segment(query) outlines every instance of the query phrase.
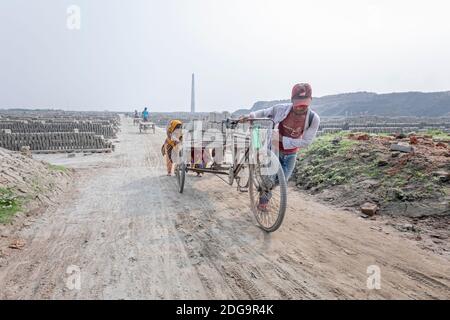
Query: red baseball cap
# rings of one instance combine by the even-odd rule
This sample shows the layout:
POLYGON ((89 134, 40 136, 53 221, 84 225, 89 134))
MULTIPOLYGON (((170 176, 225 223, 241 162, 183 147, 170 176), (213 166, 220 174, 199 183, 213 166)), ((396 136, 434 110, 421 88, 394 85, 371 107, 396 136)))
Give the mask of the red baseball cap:
POLYGON ((295 100, 311 99, 312 97, 312 89, 309 83, 300 83, 298 84, 297 84, 293 87, 292 92, 291 98, 292 100, 297 99, 295 100))

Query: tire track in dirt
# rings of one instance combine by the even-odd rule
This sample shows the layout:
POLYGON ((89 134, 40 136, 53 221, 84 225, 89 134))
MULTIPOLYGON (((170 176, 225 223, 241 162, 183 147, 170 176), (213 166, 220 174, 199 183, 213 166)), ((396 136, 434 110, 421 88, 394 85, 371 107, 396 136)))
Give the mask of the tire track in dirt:
MULTIPOLYGON (((236 195, 242 205, 240 214, 230 213, 228 209, 236 211, 236 207, 229 206, 230 199, 236 192, 235 188, 226 186, 222 188, 214 182, 214 187, 224 190, 214 195, 213 204, 222 204, 219 211, 225 214, 230 214, 233 218, 237 217, 241 225, 246 227, 237 229, 235 225, 226 225, 217 219, 219 210, 210 210, 211 204, 201 196, 202 192, 197 190, 193 196, 198 199, 202 206, 201 212, 203 219, 195 219, 193 225, 197 226, 185 233, 187 248, 192 252, 198 251, 194 256, 202 255, 202 261, 207 261, 211 269, 218 270, 226 275, 225 281, 237 298, 252 299, 267 298, 266 292, 272 297, 285 298, 317 298, 322 293, 311 290, 315 286, 306 286, 296 281, 291 280, 296 276, 285 270, 287 266, 279 261, 274 261, 264 255, 264 248, 259 245, 254 246, 258 240, 249 243, 235 234, 245 234, 249 228, 255 228, 255 223, 250 212, 248 194, 236 195), (238 250, 234 256, 217 259, 215 252, 230 250, 230 244, 238 250), (271 269, 270 274, 257 279, 254 274, 264 274, 254 266, 264 266, 265 273, 271 269), (236 263, 218 266, 215 261, 220 262, 228 258, 236 263), (188 245, 192 243, 202 243, 203 247, 199 249, 188 245), (221 230, 211 235, 210 230, 221 230), (193 236, 197 241, 189 241, 193 236), (226 240, 230 239, 234 239, 232 243, 226 240), (227 200, 224 194, 229 195, 227 200), (233 281, 229 282, 230 276, 233 281), (209 223, 209 227, 204 225, 209 223)), ((181 232, 184 221, 176 225, 181 232)), ((195 182, 200 184, 202 180, 191 176, 195 182)), ((213 184, 212 179, 207 179, 209 186, 213 184)), ((253 229, 261 234, 265 233, 257 229, 253 229)), ((187 188, 194 187, 188 184, 187 188)), ((191 212, 190 217, 195 213, 191 212)))

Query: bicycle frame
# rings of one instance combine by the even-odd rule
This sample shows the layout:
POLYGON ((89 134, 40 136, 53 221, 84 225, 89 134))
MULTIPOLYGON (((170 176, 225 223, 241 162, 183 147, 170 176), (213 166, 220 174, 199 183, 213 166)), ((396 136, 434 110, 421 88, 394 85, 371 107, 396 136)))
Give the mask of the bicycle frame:
MULTIPOLYGON (((271 130, 275 129, 275 124, 273 120, 269 118, 251 118, 244 121, 229 119, 221 122, 222 128, 222 134, 226 135, 226 129, 236 129, 239 123, 248 123, 250 126, 251 137, 244 136, 233 133, 231 135, 231 143, 232 163, 227 167, 220 166, 217 168, 194 168, 191 164, 187 164, 187 171, 191 171, 197 173, 210 173, 220 175, 229 176, 228 184, 232 185, 234 181, 244 167, 249 161, 251 148, 254 147, 257 149, 261 148, 259 138, 259 126, 255 126, 255 122, 266 121, 271 122, 271 130), (238 158, 237 154, 238 150, 237 138, 245 138, 245 150, 243 155, 238 158)), ((227 144, 225 141, 224 143, 225 150, 227 144)))
MULTIPOLYGON (((260 126, 254 123, 257 121, 272 121, 272 131, 276 125, 272 119, 264 118, 258 119, 249 119, 243 122, 249 123, 250 134, 239 135, 235 132, 231 132, 231 140, 230 147, 227 147, 227 142, 223 143, 223 157, 221 160, 225 159, 228 148, 231 148, 232 160, 229 164, 224 161, 220 164, 216 163, 216 158, 210 168, 194 168, 195 164, 188 163, 184 162, 183 153, 186 151, 195 153, 195 148, 202 148, 202 164, 205 164, 204 155, 205 148, 212 148, 212 156, 217 155, 215 148, 201 141, 201 147, 197 145, 199 141, 188 140, 190 135, 186 135, 186 140, 183 141, 183 148, 180 150, 182 162, 177 163, 176 170, 178 189, 179 193, 183 193, 185 182, 186 173, 190 171, 198 173, 211 173, 217 175, 225 175, 229 177, 228 181, 223 180, 231 186, 236 179, 238 185, 237 190, 243 192, 248 192, 250 199, 250 206, 260 227, 267 232, 275 232, 281 225, 286 211, 287 199, 287 185, 282 167, 279 164, 278 156, 275 160, 271 160, 274 154, 270 149, 272 142, 272 132, 268 131, 267 140, 261 142, 260 126), (248 165, 249 174, 247 182, 242 186, 241 181, 244 176, 239 174, 248 165), (244 148, 243 153, 238 155, 239 147, 237 140, 239 138, 244 138, 244 148), (274 163, 278 164, 274 174, 265 171, 274 163), (262 196, 267 197, 269 193, 270 205, 261 202, 262 196), (270 156, 269 165, 262 161, 268 154, 270 156), (274 186, 274 181, 269 181, 274 175, 277 180, 277 186, 274 186), (269 175, 269 179, 262 178, 269 175), (279 191, 274 193, 276 187, 279 191), (263 147, 268 146, 268 151, 263 147)), ((224 133, 224 125, 229 129, 234 129, 243 121, 227 119, 222 125, 222 136, 224 133)), ((225 141, 229 141, 229 132, 225 132, 225 141)), ((211 142, 216 139, 211 137, 211 142)))

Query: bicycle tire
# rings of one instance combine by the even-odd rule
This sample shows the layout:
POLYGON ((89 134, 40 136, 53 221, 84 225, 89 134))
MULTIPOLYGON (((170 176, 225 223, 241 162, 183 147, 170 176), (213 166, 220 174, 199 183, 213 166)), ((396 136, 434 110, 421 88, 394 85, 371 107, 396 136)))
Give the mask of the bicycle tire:
POLYGON ((178 164, 176 167, 176 172, 177 184, 179 193, 183 193, 184 189, 186 173, 186 166, 183 162, 182 164, 178 164))
POLYGON ((272 203, 270 204, 273 205, 273 201, 277 201, 278 208, 276 214, 276 218, 273 223, 264 223, 263 212, 258 209, 257 205, 259 202, 259 196, 260 194, 258 190, 256 175, 258 174, 256 169, 256 165, 252 164, 254 165, 250 165, 249 192, 251 207, 253 213, 260 228, 269 233, 274 232, 280 228, 284 219, 286 210, 287 202, 287 183, 281 165, 279 165, 277 173, 279 184, 276 188, 279 188, 279 199, 271 199, 272 203))

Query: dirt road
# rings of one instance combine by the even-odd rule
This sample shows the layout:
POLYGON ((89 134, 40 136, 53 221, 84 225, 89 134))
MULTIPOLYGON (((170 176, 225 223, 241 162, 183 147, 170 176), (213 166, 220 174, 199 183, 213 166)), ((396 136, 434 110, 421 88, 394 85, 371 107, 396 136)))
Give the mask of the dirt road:
POLYGON ((422 250, 412 241, 403 239, 393 232, 386 233, 375 221, 363 220, 352 214, 327 207, 295 190, 290 191, 288 212, 282 228, 274 234, 266 234, 256 227, 248 207, 248 195, 238 192, 214 176, 199 178, 188 176, 184 195, 176 193, 175 178, 165 176, 159 149, 163 138, 163 132, 139 134, 137 129, 125 118, 116 152, 110 155, 79 156, 72 159, 61 156, 50 159, 78 169, 78 178, 73 189, 58 208, 50 209, 16 235, 27 243, 22 250, 9 250, 7 261, 0 269, 0 299, 26 298, 41 299, 138 299, 233 299, 238 298, 313 299, 320 298, 343 299, 356 298, 385 299, 450 298, 450 264, 447 259, 422 250), (370 271, 380 269, 381 290, 371 290, 366 286, 370 271))

